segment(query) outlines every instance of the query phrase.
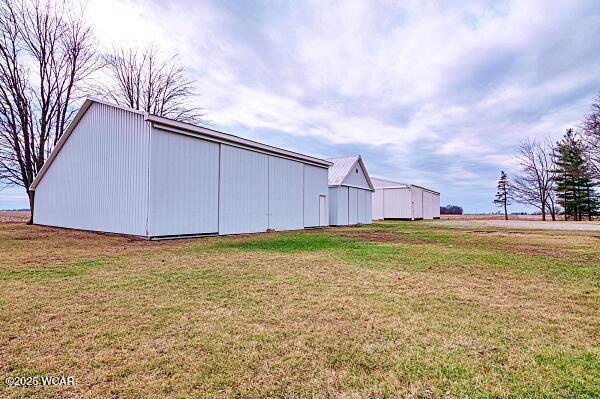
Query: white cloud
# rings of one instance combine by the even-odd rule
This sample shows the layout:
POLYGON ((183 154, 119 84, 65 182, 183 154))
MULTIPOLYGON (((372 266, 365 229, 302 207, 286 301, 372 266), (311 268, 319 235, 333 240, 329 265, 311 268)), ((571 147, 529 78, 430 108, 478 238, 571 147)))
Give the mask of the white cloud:
POLYGON ((161 40, 162 36, 162 32, 153 19, 148 18, 151 14, 147 4, 133 1, 109 0, 90 0, 87 4, 87 13, 91 18, 100 44, 103 49, 110 49, 114 43, 125 42, 143 45, 161 40))
POLYGON ((216 127, 246 131, 265 128, 287 135, 322 140, 339 147, 375 145, 387 149, 377 157, 388 157, 385 165, 396 165, 396 170, 374 170, 379 175, 398 173, 417 182, 431 182, 443 191, 466 185, 487 189, 492 170, 508 167, 515 146, 525 137, 558 137, 567 126, 571 126, 586 112, 588 102, 600 86, 600 9, 594 1, 521 1, 457 3, 424 2, 318 1, 279 3, 201 2, 136 2, 124 0, 92 0, 89 7, 100 39, 106 48, 114 41, 155 42, 167 53, 178 53, 197 81, 201 102, 216 127), (460 179, 442 180, 440 170, 460 174, 460 179), (420 159, 424 151, 429 155, 427 160, 420 159))

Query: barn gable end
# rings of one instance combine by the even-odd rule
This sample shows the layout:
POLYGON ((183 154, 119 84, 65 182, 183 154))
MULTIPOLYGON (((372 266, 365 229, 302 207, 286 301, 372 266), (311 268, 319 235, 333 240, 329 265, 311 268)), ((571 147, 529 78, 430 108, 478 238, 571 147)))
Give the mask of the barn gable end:
POLYGON ((370 184, 366 170, 363 168, 362 163, 357 160, 349 169, 349 171, 345 178, 341 184, 346 186, 360 188, 368 190, 372 190, 370 184))
POLYGON ((146 220, 147 212, 148 175, 150 129, 142 114, 95 102, 89 102, 76 118, 76 123, 68 129, 57 148, 32 186, 35 190, 34 224, 46 225, 145 236, 147 232, 146 220))
POLYGON ((334 158, 328 159, 334 163, 329 172, 330 214, 329 221, 330 225, 338 226, 343 225, 368 224, 372 222, 372 200, 373 186, 361 157, 357 156, 334 158))

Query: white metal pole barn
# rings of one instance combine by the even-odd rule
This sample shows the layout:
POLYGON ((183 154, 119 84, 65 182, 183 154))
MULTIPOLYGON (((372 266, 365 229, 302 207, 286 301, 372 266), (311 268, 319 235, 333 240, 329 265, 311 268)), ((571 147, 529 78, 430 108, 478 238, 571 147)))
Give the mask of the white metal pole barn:
POLYGON ((440 218, 440 193, 426 188, 410 184, 396 182, 378 178, 371 178, 375 189, 373 197, 373 219, 377 220, 386 219, 417 220, 428 220, 440 218))
POLYGON ((179 122, 92 99, 87 99, 31 186, 35 193, 34 223, 44 225, 158 238, 204 235, 246 233, 272 230, 289 230, 329 225, 328 188, 328 169, 332 162, 263 144, 213 130, 179 122))
POLYGON ((372 195, 374 188, 363 161, 360 156, 351 156, 347 157, 333 158, 327 159, 333 163, 329 170, 329 224, 333 226, 364 224, 368 224, 372 223, 372 195))

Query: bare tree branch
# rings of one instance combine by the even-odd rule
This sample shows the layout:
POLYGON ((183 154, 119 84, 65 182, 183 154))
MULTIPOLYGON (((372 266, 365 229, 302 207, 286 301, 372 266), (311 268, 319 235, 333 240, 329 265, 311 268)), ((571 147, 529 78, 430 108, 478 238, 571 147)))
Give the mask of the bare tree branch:
POLYGON ((29 1, 17 0, 4 0, 0 5, 0 180, 3 184, 23 186, 28 194, 32 215, 34 207, 34 192, 28 189, 72 117, 74 100, 80 97, 81 82, 97 69, 99 65, 95 56, 96 46, 91 29, 84 21, 83 12, 74 4, 60 1, 36 0, 29 1))
POLYGON ((549 140, 542 142, 526 140, 520 146, 516 155, 517 159, 516 164, 520 172, 512 178, 511 195, 515 202, 534 207, 538 209, 542 215, 542 219, 546 220, 546 211, 550 210, 554 221, 556 215, 554 203, 554 167, 552 151, 552 146, 549 140), (552 205, 548 203, 552 197, 552 205))
POLYGON ((580 130, 579 134, 585 146, 586 153, 586 157, 589 162, 590 168, 595 178, 600 180, 600 93, 590 107, 590 112, 584 119, 580 126, 580 130))
POLYGON ((205 124, 203 109, 194 105, 194 82, 188 79, 184 68, 178 64, 176 55, 166 59, 161 57, 156 48, 151 46, 146 48, 133 48, 115 47, 112 53, 103 57, 109 72, 108 82, 102 85, 100 95, 118 104, 180 121, 195 124, 205 124))

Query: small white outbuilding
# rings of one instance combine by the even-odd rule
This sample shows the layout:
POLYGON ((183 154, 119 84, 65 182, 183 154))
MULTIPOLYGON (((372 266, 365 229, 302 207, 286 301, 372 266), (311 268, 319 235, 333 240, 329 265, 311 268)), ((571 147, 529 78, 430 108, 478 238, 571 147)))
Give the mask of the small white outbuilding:
POLYGON ((377 178, 371 178, 372 182, 375 188, 373 196, 373 219, 377 220, 386 219, 417 220, 431 220, 440 218, 440 193, 420 186, 377 178))
POLYGON ((327 159, 334 164, 329 168, 329 224, 334 226, 364 224, 368 224, 372 223, 372 195, 374 188, 361 156, 353 156, 327 159))
POLYGON ((290 230, 329 225, 328 169, 332 162, 270 146, 217 131, 184 123, 91 99, 87 99, 30 187, 35 193, 34 223, 44 225, 157 238, 260 232, 271 230, 290 230))

